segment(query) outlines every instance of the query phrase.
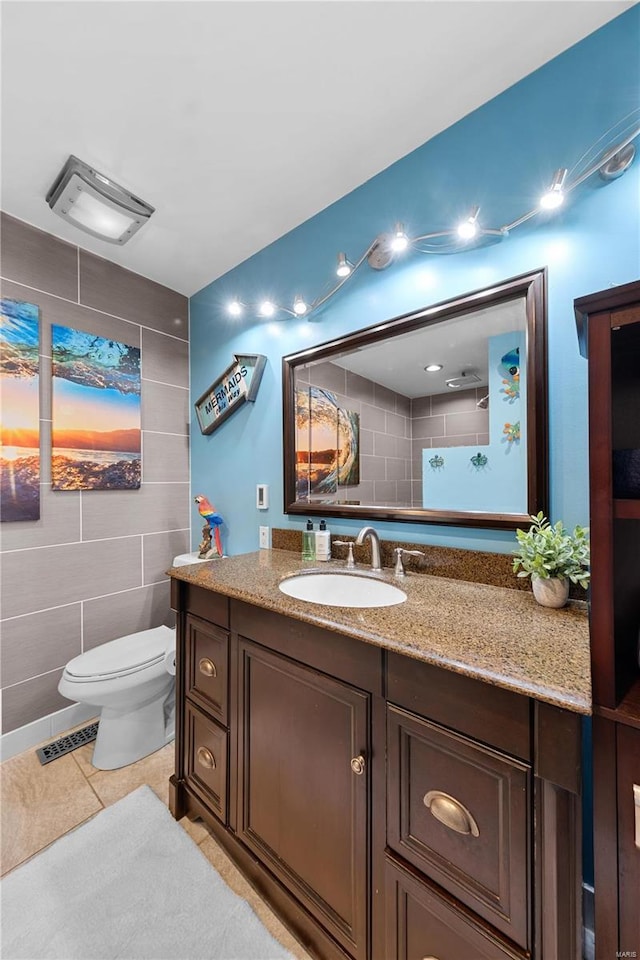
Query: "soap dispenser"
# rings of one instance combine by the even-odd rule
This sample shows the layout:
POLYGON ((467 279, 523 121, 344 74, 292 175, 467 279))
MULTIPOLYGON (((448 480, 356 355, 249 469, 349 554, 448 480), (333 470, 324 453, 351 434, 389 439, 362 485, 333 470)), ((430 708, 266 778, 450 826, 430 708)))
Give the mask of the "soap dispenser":
POLYGON ((317 561, 329 561, 331 558, 331 545, 330 532, 327 528, 326 521, 322 519, 319 526, 319 530, 315 535, 315 552, 317 561))
POLYGON ((315 537, 313 527, 313 523, 310 518, 307 522, 306 529, 302 535, 302 560, 314 560, 316 555, 315 550, 315 537))

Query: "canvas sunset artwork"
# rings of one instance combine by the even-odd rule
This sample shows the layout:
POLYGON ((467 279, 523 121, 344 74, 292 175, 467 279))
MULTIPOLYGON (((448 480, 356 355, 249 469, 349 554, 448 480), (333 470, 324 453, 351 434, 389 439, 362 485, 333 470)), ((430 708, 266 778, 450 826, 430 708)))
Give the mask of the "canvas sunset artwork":
POLYGON ((312 495, 337 493, 337 486, 355 485, 359 484, 359 414, 341 408, 335 395, 329 391, 315 386, 297 386, 296 391, 296 491, 298 500, 312 495))
POLYGON ((0 431, 0 520, 5 521, 38 521, 40 514, 39 411, 39 311, 35 304, 3 298, 0 302, 1 317, 0 330, 0 394, 1 408, 0 431))
POLYGON ((141 385, 140 348, 69 328, 55 325, 52 329, 52 489, 59 490, 135 489, 141 485, 141 385))

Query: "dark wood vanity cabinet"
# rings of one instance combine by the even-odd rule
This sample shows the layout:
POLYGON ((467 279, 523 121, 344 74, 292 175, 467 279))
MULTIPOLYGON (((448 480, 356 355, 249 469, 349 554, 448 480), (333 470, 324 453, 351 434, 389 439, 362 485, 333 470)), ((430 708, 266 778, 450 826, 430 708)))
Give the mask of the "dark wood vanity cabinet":
POLYGON ((238 810, 237 835, 357 960, 365 960, 367 953, 367 894, 370 779, 368 775, 370 694, 247 640, 239 638, 239 691, 238 810))
POLYGON ((211 611, 217 622, 205 620, 207 591, 174 580, 178 625, 177 765, 171 792, 173 814, 204 817, 222 845, 311 953, 319 958, 365 960, 576 960, 580 957, 579 874, 579 717, 522 696, 249 604, 215 595, 211 611), (535 878, 541 895, 533 897, 535 878))
POLYGON ((602 291, 574 301, 581 353, 588 359, 591 562, 590 623, 594 713, 593 719, 595 907, 595 958, 640 955, 640 668, 638 662, 640 635, 640 281, 602 291))

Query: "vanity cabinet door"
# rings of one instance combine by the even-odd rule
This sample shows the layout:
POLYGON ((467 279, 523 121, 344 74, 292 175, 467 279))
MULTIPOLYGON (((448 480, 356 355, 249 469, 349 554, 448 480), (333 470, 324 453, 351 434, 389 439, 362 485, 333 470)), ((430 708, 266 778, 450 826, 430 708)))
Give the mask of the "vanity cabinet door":
POLYGON ((521 946, 526 947, 529 939, 528 804, 529 769, 527 765, 390 704, 387 709, 388 764, 387 821, 388 842, 390 847, 521 946))
POLYGON ((367 904, 369 797, 369 694, 240 637, 239 642, 239 732, 237 832, 241 839, 356 960, 365 960, 367 953, 367 904))
POLYGON ((452 903, 439 896, 433 887, 424 884, 391 860, 387 860, 385 867, 386 897, 386 943, 384 960, 513 960, 526 956, 502 941, 489 929, 474 922, 452 903))

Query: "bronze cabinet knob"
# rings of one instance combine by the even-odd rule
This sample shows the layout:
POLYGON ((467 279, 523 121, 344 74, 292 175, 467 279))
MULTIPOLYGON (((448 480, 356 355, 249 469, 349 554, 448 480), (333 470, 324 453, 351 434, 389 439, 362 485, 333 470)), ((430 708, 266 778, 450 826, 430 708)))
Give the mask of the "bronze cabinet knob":
POLYGON ((361 775, 364 773, 365 765, 365 758, 361 755, 360 755, 351 759, 350 764, 352 771, 357 775, 361 775))
POLYGON ((202 658, 199 662, 199 669, 202 674, 208 677, 217 677, 217 670, 215 665, 213 661, 208 658, 202 658))
POLYGON ((210 769, 215 769, 216 765, 214 757, 210 750, 205 747, 199 747, 197 750, 197 761, 204 767, 210 769))

